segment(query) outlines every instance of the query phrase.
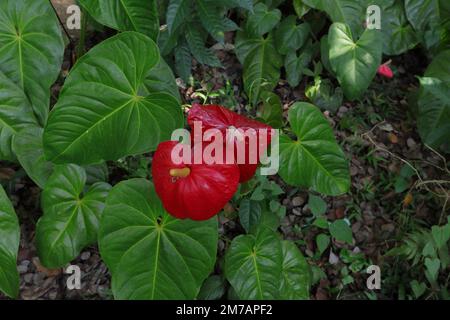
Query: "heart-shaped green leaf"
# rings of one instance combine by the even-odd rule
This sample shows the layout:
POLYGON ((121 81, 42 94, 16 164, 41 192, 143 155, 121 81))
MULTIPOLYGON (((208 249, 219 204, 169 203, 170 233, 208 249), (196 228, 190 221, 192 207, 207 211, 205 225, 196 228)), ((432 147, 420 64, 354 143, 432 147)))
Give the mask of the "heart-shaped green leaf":
POLYGON ((159 51, 155 43, 145 35, 135 32, 125 32, 103 42, 82 57, 74 67, 66 81, 58 102, 50 114, 49 120, 44 132, 44 148, 47 159, 56 163, 68 163, 86 164, 102 162, 104 160, 114 160, 127 155, 137 154, 154 150, 161 141, 169 139, 173 130, 183 125, 182 112, 178 100, 167 93, 154 92, 168 86, 154 74, 171 74, 167 66, 161 68, 159 51), (162 73, 160 68, 166 69, 162 73))
POLYGON ((243 63, 243 73, 244 89, 254 105, 258 103, 262 90, 272 91, 277 84, 280 77, 280 69, 283 63, 282 58, 276 49, 272 35, 270 34, 265 38, 248 38, 243 32, 239 32, 236 39, 236 52, 241 63, 243 63))
POLYGON ((12 147, 12 139, 15 134, 22 129, 28 126, 37 124, 30 104, 21 87, 20 87, 8 78, 0 71, 0 141, 0 160, 14 160, 15 156, 12 147))
POLYGON ((267 299, 277 299, 279 292, 283 260, 281 242, 276 233, 266 228, 260 228, 256 235, 242 235, 234 238, 225 256, 225 273, 226 277, 231 284, 238 295, 242 299, 260 300, 267 299))
POLYGON ((280 136, 280 168, 279 173, 285 182, 292 185, 308 187, 318 192, 329 195, 338 195, 348 191, 350 184, 350 177, 348 163, 343 152, 337 143, 332 130, 327 120, 317 107, 308 103, 296 103, 290 107, 288 118, 293 131, 297 137, 296 142, 285 135, 280 136))
POLYGON ((297 24, 297 17, 292 15, 287 17, 281 22, 276 30, 275 35, 276 43, 278 51, 282 54, 286 54, 292 51, 295 51, 301 48, 305 43, 309 36, 311 30, 308 23, 297 24))
POLYGON ((311 273, 310 268, 306 260, 294 243, 289 241, 282 241, 281 243, 283 259, 282 268, 282 274, 280 292, 280 299, 287 300, 298 300, 309 299, 309 294, 311 279, 311 273))
POLYGON ((103 210, 106 197, 111 187, 105 183, 96 183, 85 191, 86 179, 86 171, 75 164, 57 166, 47 182, 43 191, 41 203, 44 214, 38 221, 36 234, 37 248, 41 262, 48 268, 54 268, 61 267, 75 258, 81 251, 85 247, 96 242, 100 216, 103 210))
POLYGON ((420 298, 420 296, 422 296, 426 290, 427 288, 425 284, 426 283, 420 282, 420 283, 416 280, 414 280, 410 282, 411 288, 412 289, 416 299, 420 298))
POLYGON ((151 183, 143 179, 134 179, 119 183, 111 190, 102 219, 99 237, 99 244, 102 257, 108 266, 112 274, 112 288, 115 298, 120 299, 194 299, 197 295, 203 282, 211 272, 215 263, 218 238, 218 228, 216 219, 201 222, 175 219, 166 213, 151 183))
POLYGON ((443 247, 450 239, 450 224, 448 224, 444 226, 433 226, 432 229, 432 236, 434 241, 436 245, 436 249, 439 249, 443 247))
POLYGON ((156 40, 159 33, 159 14, 156 0, 99 0, 95 1, 89 0, 79 0, 79 2, 89 13, 95 20, 104 25, 120 31, 135 31, 140 32, 156 40))
POLYGON ((16 264, 20 237, 20 229, 17 217, 13 207, 6 194, 2 186, 0 184, 0 266, 0 291, 4 292, 8 297, 14 298, 18 295, 19 289, 19 276, 16 264))
POLYGON ((431 278, 430 280, 436 280, 439 274, 440 264, 440 260, 437 258, 432 258, 434 259, 429 258, 425 258, 425 262, 424 263, 426 267, 428 273, 431 278))
POLYGON ((336 240, 350 244, 352 244, 353 240, 352 231, 350 227, 345 220, 341 219, 339 219, 330 224, 329 229, 331 236, 335 238, 336 240))
POLYGON ((0 5, 0 71, 22 89, 30 100, 37 118, 41 125, 45 124, 48 115, 50 96, 50 87, 56 80, 59 74, 64 52, 64 44, 58 21, 49 1, 43 0, 1 0, 0 5))
POLYGON ((372 29, 366 29, 358 41, 354 42, 351 30, 347 25, 340 23, 334 23, 330 28, 328 40, 330 48, 329 57, 331 66, 336 73, 338 80, 342 87, 346 98, 353 100, 359 98, 366 91, 376 74, 377 70, 381 63, 382 55, 382 48, 383 44, 380 31, 372 29))
POLYGON ((384 46, 383 53, 390 55, 399 55, 415 47, 419 41, 416 32, 407 20, 403 3, 399 2, 388 8, 383 8, 382 24, 383 40, 384 46))
POLYGON ((246 27, 248 31, 257 36, 261 36, 269 32, 277 25, 281 18, 281 11, 277 9, 270 10, 264 3, 259 3, 255 5, 253 14, 250 14, 247 20, 247 25, 246 27))
POLYGON ((330 238, 328 235, 324 234, 319 234, 316 238, 316 243, 319 254, 322 255, 323 253, 328 247, 330 243, 330 238))
POLYGON ((418 118, 418 127, 422 140, 427 144, 434 148, 438 148, 443 144, 450 142, 450 98, 449 94, 450 88, 450 84, 439 80, 441 79, 424 77, 425 78, 420 78, 421 88, 418 103, 419 107, 418 118))

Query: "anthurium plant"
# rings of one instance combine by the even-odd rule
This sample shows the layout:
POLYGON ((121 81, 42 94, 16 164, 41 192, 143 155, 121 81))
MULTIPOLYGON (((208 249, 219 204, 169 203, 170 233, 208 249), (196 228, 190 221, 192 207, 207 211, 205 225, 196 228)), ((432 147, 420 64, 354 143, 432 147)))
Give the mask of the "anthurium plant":
MULTIPOLYGON (((445 1, 395 0, 303 0, 299 1, 171 0, 122 0, 78 1, 86 17, 109 30, 103 40, 93 44, 85 54, 74 57, 75 62, 66 75, 61 69, 68 39, 49 0, 1 0, 0 5, 0 160, 18 164, 41 190, 41 216, 36 224, 34 240, 41 263, 45 268, 61 268, 72 262, 87 246, 98 245, 101 256, 110 271, 112 292, 116 299, 197 299, 219 274, 231 297, 242 299, 308 299, 312 278, 310 266, 295 242, 283 239, 278 229, 286 209, 277 198, 285 192, 279 184, 330 196, 344 195, 350 188, 349 160, 334 136, 333 127, 320 109, 336 110, 344 97, 349 100, 360 99, 378 73, 388 79, 396 76, 382 55, 398 55, 421 44, 435 59, 420 80, 417 114, 419 131, 423 140, 436 148, 448 148, 450 118, 448 52, 449 9, 445 1), (222 45, 230 41, 242 69, 243 96, 247 103, 247 113, 235 106, 204 105, 187 101, 180 94, 178 77, 189 82, 193 62, 219 68, 223 65, 210 47, 215 41, 222 45), (143 154, 152 158, 146 177, 112 181, 107 177, 114 162, 143 154), (230 205, 238 207, 239 215, 231 218, 240 223, 242 232, 226 244, 226 255, 218 257, 219 221, 230 205), (282 78, 295 88, 303 81, 308 90, 307 99, 291 102, 285 114, 280 98, 273 91, 282 78), (267 178, 259 171, 268 155, 278 161, 278 168, 267 178), (382 26, 377 29, 369 11, 369 5, 376 5, 383 13, 382 26), (190 136, 182 141, 173 137, 176 130, 186 130, 190 136), (58 80, 62 85, 60 92, 52 96, 51 86, 58 80), (309 70, 313 63, 321 68, 309 70)), ((19 276, 16 265, 20 236, 19 222, 7 193, 0 186, 0 291, 13 298, 18 296, 19 276)), ((84 24, 81 34, 88 32, 84 24)))

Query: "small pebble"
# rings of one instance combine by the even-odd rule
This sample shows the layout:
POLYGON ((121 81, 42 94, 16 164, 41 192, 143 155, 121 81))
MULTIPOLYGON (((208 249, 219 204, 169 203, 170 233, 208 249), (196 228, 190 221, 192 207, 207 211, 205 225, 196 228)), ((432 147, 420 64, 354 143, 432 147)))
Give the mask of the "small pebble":
POLYGON ((297 196, 292 199, 292 203, 294 207, 298 207, 304 204, 305 203, 305 199, 304 198, 300 196, 297 196))
POLYGON ((24 274, 27 273, 28 270, 28 266, 26 265, 22 265, 22 264, 17 267, 17 268, 20 274, 24 274))
POLYGON ((89 259, 91 255, 89 251, 86 251, 82 253, 81 256, 81 260, 85 261, 89 259))
POLYGON ((25 282, 25 283, 30 284, 33 282, 33 274, 31 273, 27 273, 29 274, 25 274, 23 278, 25 282))

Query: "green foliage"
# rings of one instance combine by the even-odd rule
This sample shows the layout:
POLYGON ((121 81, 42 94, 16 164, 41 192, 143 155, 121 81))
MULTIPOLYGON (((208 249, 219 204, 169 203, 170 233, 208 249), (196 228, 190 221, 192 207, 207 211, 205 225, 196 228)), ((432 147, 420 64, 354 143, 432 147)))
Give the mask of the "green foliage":
POLYGON ((121 157, 156 149, 159 142, 169 139, 172 131, 183 124, 181 109, 177 99, 171 95, 174 83, 170 69, 166 66, 162 67, 158 49, 152 40, 137 32, 125 32, 109 39, 92 49, 77 62, 66 81, 57 104, 52 111, 44 133, 44 147, 46 158, 56 163, 92 164, 104 160, 115 160, 121 157), (157 68, 159 73, 152 73, 157 68))
POLYGON ((348 223, 344 220, 340 219, 341 220, 337 220, 330 224, 329 229, 331 236, 335 238, 336 240, 350 244, 353 242, 352 231, 348 223))
POLYGON ((225 285, 225 281, 223 277, 218 275, 213 275, 204 281, 197 298, 199 300, 218 300, 223 297, 226 291, 225 285))
POLYGON ((283 108, 281 100, 278 95, 270 92, 263 92, 262 97, 262 103, 258 111, 258 115, 260 119, 267 124, 274 128, 281 128, 283 125, 283 108))
POLYGON ((235 238, 226 254, 225 261, 225 274, 227 278, 240 298, 245 299, 259 300, 266 299, 305 299, 309 297, 310 274, 309 267, 304 258, 293 243, 281 241, 276 233, 266 228, 262 228, 254 235, 242 235, 235 238))
POLYGON ((13 148, 21 165, 27 173, 30 178, 41 188, 44 188, 46 181, 53 171, 53 167, 52 163, 48 162, 45 157, 42 143, 43 129, 37 126, 31 125, 22 130, 14 137, 13 144, 13 148))
POLYGON ((432 147, 438 148, 442 145, 446 144, 446 150, 450 149, 448 144, 450 137, 450 97, 448 93, 450 90, 450 85, 436 78, 420 78, 421 88, 418 104, 419 108, 418 115, 418 129, 423 141, 432 147))
POLYGON ((9 79, 7 76, 0 71, 0 83, 3 90, 2 95, 0 95, 0 104, 2 107, 0 111, 0 135, 1 139, 0 144, 0 159, 5 160, 15 160, 15 155, 12 148, 12 141, 14 136, 22 129, 32 125, 37 126, 37 122, 34 116, 32 108, 22 88, 9 79))
MULTIPOLYGON (((284 131, 280 138, 280 177, 289 185, 310 190, 307 206, 314 216, 306 218, 307 224, 320 232, 312 238, 317 246, 316 252, 306 251, 310 259, 319 261, 328 248, 337 254, 344 265, 340 271, 341 287, 356 282, 353 273, 361 272, 368 263, 363 253, 346 249, 354 243, 349 219, 326 220, 327 204, 318 193, 337 197, 350 189, 349 165, 328 121, 319 109, 336 112, 346 99, 361 99, 373 81, 384 55, 400 55, 420 45, 434 58, 420 81, 416 114, 420 136, 427 145, 449 151, 450 114, 449 87, 450 6, 443 0, 293 0, 238 1, 234 0, 121 0, 79 1, 85 11, 99 23, 116 30, 118 34, 96 45, 71 68, 56 103, 49 116, 51 88, 60 73, 64 50, 64 44, 59 23, 49 2, 42 0, 2 0, 0 6, 0 159, 19 163, 25 172, 43 191, 41 197, 42 216, 37 223, 36 246, 42 265, 51 268, 62 267, 77 257, 84 248, 99 241, 100 252, 112 275, 112 291, 116 299, 221 299, 227 296, 243 299, 308 299, 313 278, 311 269, 295 242, 283 240, 277 231, 288 210, 279 200, 286 191, 289 198, 299 189, 282 188, 278 179, 259 175, 240 186, 230 205, 239 211, 225 210, 220 219, 236 220, 246 234, 230 239, 221 232, 226 248, 224 260, 216 261, 219 232, 217 219, 202 222, 175 219, 167 213, 149 181, 152 153, 161 141, 169 140, 173 130, 184 127, 181 97, 170 66, 190 85, 196 85, 191 76, 193 62, 219 68, 224 66, 214 51, 222 46, 229 51, 229 31, 237 31, 234 40, 235 53, 242 66, 243 89, 247 96, 247 111, 259 120, 284 131), (367 6, 374 4, 382 8, 382 30, 365 29, 367 6), (312 103, 286 101, 287 95, 276 94, 286 83, 302 92, 312 103), (112 177, 141 177, 120 182, 113 188, 109 185, 107 160, 121 172, 112 177), (288 109, 288 124, 284 118, 284 109, 288 109), (224 270, 224 274, 210 274, 214 271, 224 270), (211 44, 220 43, 213 51, 211 44)), ((423 276, 408 282, 413 296, 418 299, 428 293, 449 297, 441 282, 450 263, 448 249, 450 234, 450 223, 410 233, 404 243, 387 254, 411 260, 412 267, 424 269, 423 276)), ((20 229, 12 204, 0 186, 0 290, 10 297, 18 296, 19 276, 16 266, 20 229)), ((231 80, 222 88, 206 77, 196 95, 206 102, 227 95, 227 107, 237 108, 239 98, 231 80)), ((406 165, 394 182, 395 192, 401 193, 411 188, 414 172, 406 165)), ((316 266, 314 272, 316 283, 324 273, 316 266)), ((303 234, 304 227, 296 224, 294 233, 303 234)), ((305 237, 297 242, 303 246, 305 237)))
POLYGON ((13 298, 17 297, 19 290, 19 276, 16 264, 17 256, 19 247, 20 233, 20 229, 18 220, 13 207, 2 186, 0 184, 0 229, 1 233, 0 242, 0 291, 5 293, 9 297, 13 298))
POLYGON ((41 261, 47 268, 55 268, 62 267, 78 256, 84 247, 96 243, 100 217, 103 210, 105 200, 110 188, 110 184, 99 182, 86 189, 87 178, 85 169, 75 165, 62 165, 56 167, 53 173, 49 178, 42 193, 42 206, 44 214, 39 220, 37 224, 36 236, 37 248, 41 261))
POLYGON ((413 268, 420 267, 420 270, 424 270, 424 278, 420 277, 410 282, 410 286, 415 298, 419 298, 427 291, 431 290, 443 298, 448 298, 448 288, 439 284, 438 278, 443 273, 445 277, 445 271, 450 265, 449 249, 450 241, 450 217, 445 225, 436 225, 429 229, 420 228, 420 229, 407 235, 406 239, 402 241, 401 245, 394 248, 387 252, 386 256, 397 256, 406 259, 411 260, 413 268))
POLYGON ((215 67, 221 67, 221 63, 211 49, 207 47, 208 35, 217 42, 224 43, 225 39, 225 32, 237 30, 238 26, 226 16, 229 9, 240 7, 252 11, 253 7, 252 1, 238 1, 184 0, 170 0, 167 7, 166 20, 168 31, 167 38, 171 39, 172 44, 170 49, 163 53, 169 57, 173 53, 175 57, 176 69, 179 76, 188 82, 191 71, 190 61, 193 57, 200 63, 215 67))
POLYGON ((353 35, 349 26, 341 23, 334 23, 330 28, 328 41, 330 46, 329 57, 331 66, 336 74, 337 78, 343 89, 345 95, 348 99, 353 100, 361 97, 364 92, 366 91, 376 74, 377 70, 381 63, 382 55, 382 47, 381 34, 379 31, 366 29, 358 40, 354 41, 353 35))
POLYGON ((113 188, 108 197, 102 219, 99 237, 100 252, 112 275, 112 289, 116 299, 194 299, 197 295, 203 282, 212 270, 215 262, 218 238, 217 219, 200 222, 176 219, 166 213, 150 182, 143 179, 132 179, 120 183, 113 188))
POLYGON ((157 5, 157 0, 148 0, 144 1, 140 0, 100 0, 96 1, 84 0, 79 0, 79 2, 97 22, 120 31, 136 31, 145 34, 156 41, 159 33, 159 17, 157 5))
POLYGON ((236 53, 243 66, 243 73, 244 89, 248 95, 251 102, 255 105, 259 102, 263 90, 270 91, 274 89, 278 82, 280 77, 280 69, 282 65, 282 56, 277 52, 273 35, 269 34, 265 37, 253 37, 249 34, 245 32, 239 32, 236 37, 236 53))
POLYGON ((296 141, 286 135, 280 136, 280 168, 279 173, 283 180, 292 185, 302 186, 310 188, 315 191, 330 195, 337 195, 347 192, 350 185, 349 168, 343 152, 337 143, 329 123, 317 107, 307 103, 296 103, 289 109, 289 121, 292 129, 296 136, 296 141))
POLYGON ((270 10, 264 3, 258 3, 255 7, 253 13, 248 17, 246 25, 246 30, 250 32, 253 36, 262 36, 267 33, 273 30, 280 20, 281 18, 281 11, 277 9, 270 10))
MULTIPOLYGON (((64 52, 64 43, 57 19, 49 1, 43 0, 5 0, 0 3, 0 19, 2 23, 0 29, 0 42, 2 50, 0 52, 0 82, 5 77, 23 91, 29 100, 39 125, 44 125, 48 114, 50 98, 50 88, 59 75, 64 52)), ((0 124, 0 130, 4 131, 4 125, 0 124)))

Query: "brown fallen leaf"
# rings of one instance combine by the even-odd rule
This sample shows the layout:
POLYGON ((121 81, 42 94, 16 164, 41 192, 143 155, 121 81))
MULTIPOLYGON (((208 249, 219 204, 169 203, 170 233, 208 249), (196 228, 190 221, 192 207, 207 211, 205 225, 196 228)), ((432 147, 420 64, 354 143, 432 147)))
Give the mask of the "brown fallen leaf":
POLYGON ((15 174, 15 170, 14 170, 10 168, 0 168, 0 179, 3 180, 11 180, 12 178, 15 174))
POLYGON ((403 200, 403 206, 404 208, 410 205, 413 201, 413 197, 411 193, 408 193, 403 200))
POLYGON ((62 273, 62 269, 61 268, 55 269, 49 269, 43 266, 40 262, 39 258, 37 257, 33 257, 32 261, 36 268, 38 272, 40 272, 44 273, 49 277, 55 277, 61 274, 62 273))
POLYGON ((345 217, 345 207, 339 207, 335 209, 335 215, 337 219, 341 219, 345 217))
POLYGON ((389 133, 388 137, 391 143, 393 144, 397 144, 399 141, 398 137, 394 133, 390 132, 392 133, 389 133))

